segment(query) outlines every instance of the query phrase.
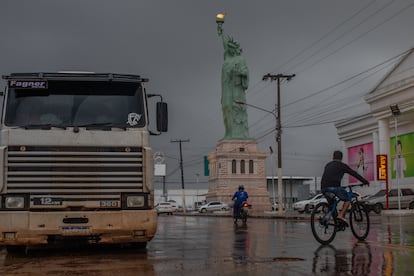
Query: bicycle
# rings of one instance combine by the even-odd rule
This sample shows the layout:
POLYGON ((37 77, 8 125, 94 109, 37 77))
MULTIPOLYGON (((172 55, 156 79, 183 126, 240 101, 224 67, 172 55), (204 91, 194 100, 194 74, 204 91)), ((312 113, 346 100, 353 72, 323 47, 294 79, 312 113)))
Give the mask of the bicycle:
MULTIPOLYGON (((335 237, 338 231, 344 231, 348 225, 341 220, 337 219, 338 213, 337 207, 339 202, 341 201, 336 195, 330 192, 323 193, 327 199, 327 202, 321 202, 316 205, 311 214, 311 227, 313 235, 318 242, 324 245, 331 243, 335 237)), ((356 195, 352 191, 352 186, 363 186, 359 184, 360 185, 348 185, 348 194, 352 197, 350 208, 348 212, 349 214, 349 225, 354 236, 361 241, 365 240, 369 233, 370 225, 368 211, 363 203, 359 201, 356 195)))

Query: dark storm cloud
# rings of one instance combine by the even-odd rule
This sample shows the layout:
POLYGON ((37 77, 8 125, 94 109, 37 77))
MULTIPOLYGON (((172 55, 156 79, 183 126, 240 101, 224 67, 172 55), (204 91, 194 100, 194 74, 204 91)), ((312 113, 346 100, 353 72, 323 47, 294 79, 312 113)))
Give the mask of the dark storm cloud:
MULTIPOLYGON (((203 175, 203 156, 214 150, 217 142, 224 135, 220 102, 220 80, 223 49, 217 35, 215 16, 216 12, 227 12, 224 31, 241 43, 250 72, 250 85, 247 95, 248 102, 270 110, 275 106, 275 83, 260 81, 265 73, 297 73, 296 79, 282 85, 282 118, 286 124, 283 134, 284 173, 288 175, 319 176, 323 165, 330 157, 330 152, 340 146, 333 124, 317 125, 322 122, 355 115, 365 111, 362 98, 380 77, 382 72, 353 87, 351 82, 338 87, 334 85, 389 58, 409 49, 413 44, 414 11, 411 1, 331 0, 301 0, 279 1, 274 0, 242 1, 149 0, 145 1, 74 0, 68 1, 40 0, 2 0, 0 4, 0 25, 2 29, 2 41, 0 45, 0 73, 31 71, 81 70, 100 72, 114 72, 139 74, 150 79, 148 91, 163 94, 169 104, 170 122, 169 133, 153 139, 154 149, 167 155, 169 179, 173 182, 179 182, 178 165, 178 145, 169 141, 175 139, 191 139, 183 146, 186 179, 193 183, 197 172, 203 175), (356 110, 340 110, 340 104, 361 107, 356 110), (290 126, 304 125, 300 128, 286 128, 290 126)), ((267 152, 269 145, 274 145, 274 118, 249 107, 250 135, 258 139, 260 149, 267 152)))

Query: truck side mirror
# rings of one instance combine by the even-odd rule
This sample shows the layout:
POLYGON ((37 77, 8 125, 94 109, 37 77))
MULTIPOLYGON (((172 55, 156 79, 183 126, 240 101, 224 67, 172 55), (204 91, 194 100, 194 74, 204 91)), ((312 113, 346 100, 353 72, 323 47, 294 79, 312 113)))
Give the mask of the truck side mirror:
POLYGON ((168 130, 168 110, 167 103, 163 102, 157 102, 156 108, 157 124, 157 131, 162 132, 167 132, 168 130))

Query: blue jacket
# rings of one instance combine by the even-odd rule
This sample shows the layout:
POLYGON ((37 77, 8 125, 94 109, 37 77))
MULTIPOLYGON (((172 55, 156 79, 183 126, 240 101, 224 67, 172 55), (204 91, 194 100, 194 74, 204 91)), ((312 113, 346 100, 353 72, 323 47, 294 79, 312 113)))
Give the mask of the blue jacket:
POLYGON ((238 190, 240 191, 236 191, 233 196, 232 199, 233 201, 236 197, 237 201, 235 202, 239 205, 245 201, 246 201, 248 197, 248 193, 247 192, 243 190, 238 190))

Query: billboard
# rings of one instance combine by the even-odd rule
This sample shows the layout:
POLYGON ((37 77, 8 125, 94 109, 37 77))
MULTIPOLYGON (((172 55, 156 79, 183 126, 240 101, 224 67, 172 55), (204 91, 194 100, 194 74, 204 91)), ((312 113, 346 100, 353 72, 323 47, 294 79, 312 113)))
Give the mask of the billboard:
MULTIPOLYGON (((375 170, 374 166, 374 162, 373 143, 371 142, 369 143, 363 144, 356 146, 348 148, 348 165, 369 181, 374 181, 374 174, 375 170)), ((349 179, 349 183, 356 183, 360 181, 350 175, 349 179)))
POLYGON ((399 179, 403 179, 409 177, 414 177, 414 133, 410 133, 406 134, 397 136, 397 149, 396 146, 396 140, 394 136, 390 140, 390 150, 391 164, 390 164, 392 171, 391 177, 395 180, 397 171, 399 172, 399 179), (397 151, 397 159, 396 156, 396 149, 397 151))

